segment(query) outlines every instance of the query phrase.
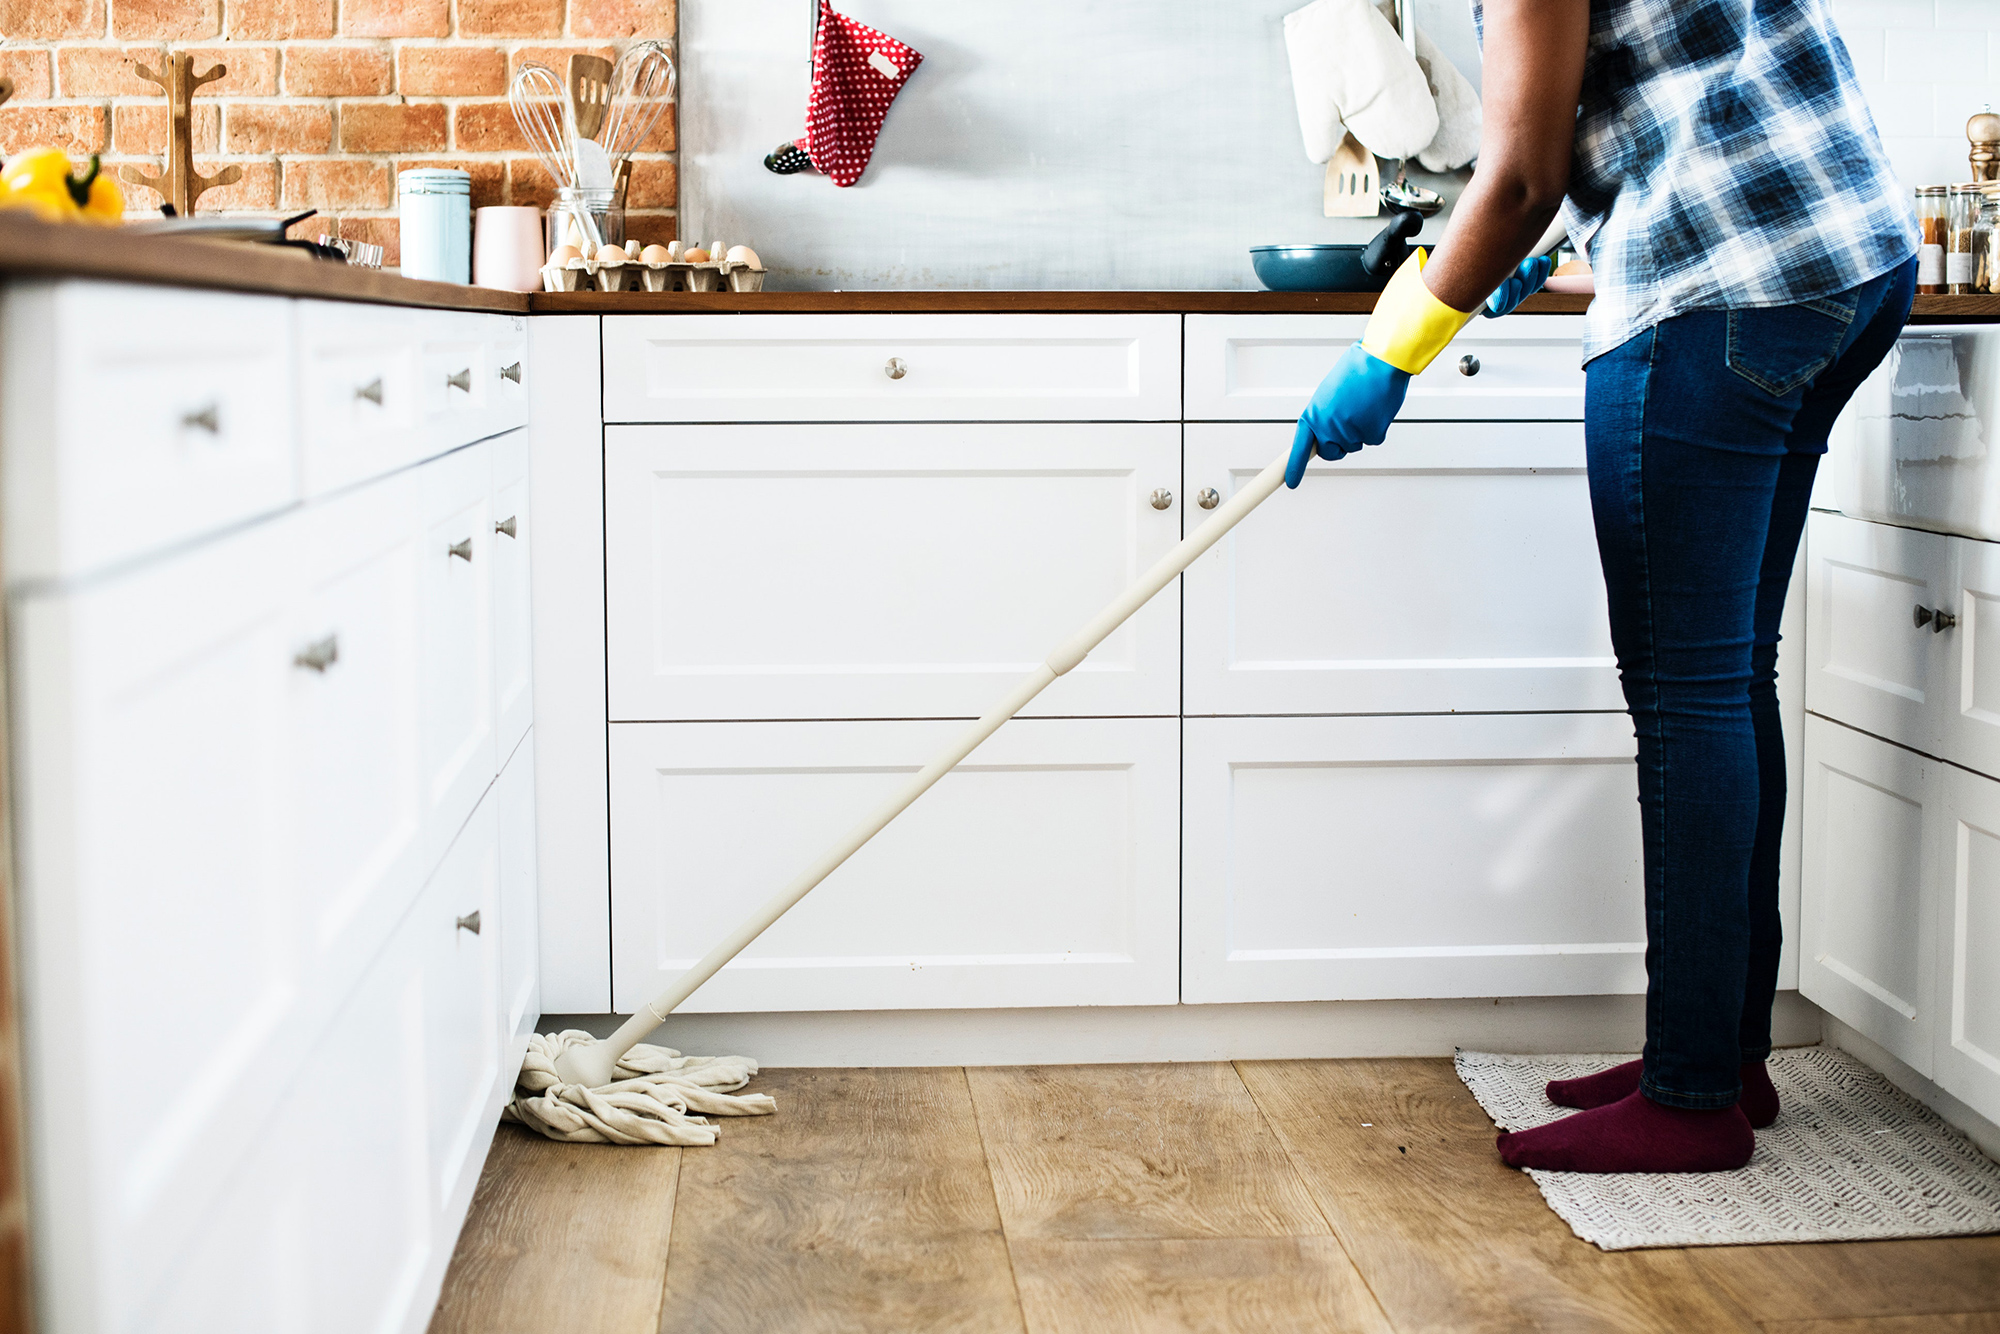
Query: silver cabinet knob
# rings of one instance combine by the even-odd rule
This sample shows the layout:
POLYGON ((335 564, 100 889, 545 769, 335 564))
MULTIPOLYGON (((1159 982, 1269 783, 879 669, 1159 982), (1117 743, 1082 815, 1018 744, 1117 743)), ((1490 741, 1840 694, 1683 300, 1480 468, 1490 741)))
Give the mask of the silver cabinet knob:
POLYGON ((887 362, 884 369, 887 377, 893 380, 899 380, 905 377, 908 368, 906 362, 901 357, 891 357, 887 362))
POLYGON ((1931 622, 1932 610, 1918 603, 1914 609, 1912 617, 1913 627, 1922 628, 1931 622))
POLYGON ((1197 505, 1204 510, 1213 510, 1220 502, 1220 494, 1215 488, 1207 487, 1197 493, 1197 505))
POLYGON ((509 516, 495 524, 495 532, 513 538, 517 538, 517 523, 516 516, 509 516))
POLYGON ((480 934, 481 928, 481 913, 476 910, 471 913, 456 918, 456 927, 476 935, 480 934))
POLYGON ((324 674, 331 665, 339 660, 337 636, 329 635, 307 645, 294 655, 293 666, 324 674))
POLYGON ((1475 376, 1480 372, 1481 364, 1477 356, 1470 354, 1466 354, 1459 359, 1458 369, 1461 374, 1468 377, 1475 376))
POLYGON ((1955 627, 1957 620, 1955 615, 1940 608, 1934 610, 1919 604, 1914 608, 1912 619, 1913 626, 1921 628, 1928 624, 1936 634, 1955 627))
POLYGON ((472 539, 469 537, 447 547, 449 556, 460 558, 470 563, 473 557, 472 539))
POLYGON ((1174 497, 1170 490, 1163 488, 1153 490, 1149 497, 1149 502, 1154 509, 1163 511, 1171 507, 1174 497))
POLYGON ((521 383, 522 377, 522 370, 521 363, 517 361, 501 369, 499 373, 500 378, 511 381, 517 384, 521 383))
POLYGON ((448 386, 469 393, 471 389, 471 372, 469 367, 447 377, 446 382, 448 386))
POLYGON ((379 376, 369 383, 356 389, 354 395, 355 399, 368 401, 378 406, 382 405, 384 401, 384 393, 383 380, 379 376))
POLYGON ((200 429, 212 435, 219 435, 219 409, 217 405, 211 404, 202 408, 184 413, 180 420, 180 425, 183 430, 200 429))

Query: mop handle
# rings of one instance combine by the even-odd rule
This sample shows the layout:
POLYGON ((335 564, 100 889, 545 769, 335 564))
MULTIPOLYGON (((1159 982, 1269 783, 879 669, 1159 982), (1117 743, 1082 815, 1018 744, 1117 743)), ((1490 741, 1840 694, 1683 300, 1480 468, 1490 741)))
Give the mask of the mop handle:
POLYGON ((600 1045, 601 1055, 615 1061, 666 1019, 667 1015, 774 923, 1055 680, 1067 672, 1282 485, 1289 457, 1288 450, 1233 496, 1010 691, 1008 695, 788 885, 768 901, 600 1045))

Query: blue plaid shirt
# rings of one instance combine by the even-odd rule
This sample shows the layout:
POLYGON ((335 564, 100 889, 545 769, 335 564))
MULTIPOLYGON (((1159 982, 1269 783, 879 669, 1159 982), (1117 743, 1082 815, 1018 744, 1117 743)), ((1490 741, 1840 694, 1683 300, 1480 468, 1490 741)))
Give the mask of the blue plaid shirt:
MULTIPOLYGON (((1914 213, 1888 162, 1826 0, 1594 0, 1565 217, 1571 239, 1590 257, 1597 295, 1585 320, 1585 361, 1686 310, 1787 305, 1844 292, 1910 259, 1918 247, 1914 213)), ((1481 0, 1472 0, 1475 24, 1483 31, 1481 0)))

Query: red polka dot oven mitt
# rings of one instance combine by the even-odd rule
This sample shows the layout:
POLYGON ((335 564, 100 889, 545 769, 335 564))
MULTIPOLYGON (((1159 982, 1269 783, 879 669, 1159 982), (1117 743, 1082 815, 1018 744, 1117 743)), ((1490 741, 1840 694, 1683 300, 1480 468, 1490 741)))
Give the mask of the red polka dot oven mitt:
POLYGON ((871 157, 888 108, 924 57, 911 47, 875 29, 834 12, 829 0, 821 0, 813 57, 813 81, 807 109, 807 133, 796 143, 809 154, 811 165, 844 188, 860 178, 871 157))

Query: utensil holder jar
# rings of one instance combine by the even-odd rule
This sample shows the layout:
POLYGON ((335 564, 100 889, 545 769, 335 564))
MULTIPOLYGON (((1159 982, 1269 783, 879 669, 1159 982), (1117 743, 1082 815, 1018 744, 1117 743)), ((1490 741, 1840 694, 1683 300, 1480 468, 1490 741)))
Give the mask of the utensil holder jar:
POLYGON ((547 211, 545 225, 545 255, 565 243, 575 245, 590 258, 596 258, 588 249, 589 229, 580 220, 586 213, 595 225, 597 244, 623 244, 625 237, 625 212, 623 207, 613 203, 614 191, 607 189, 582 189, 571 187, 558 187, 554 201, 547 211))

